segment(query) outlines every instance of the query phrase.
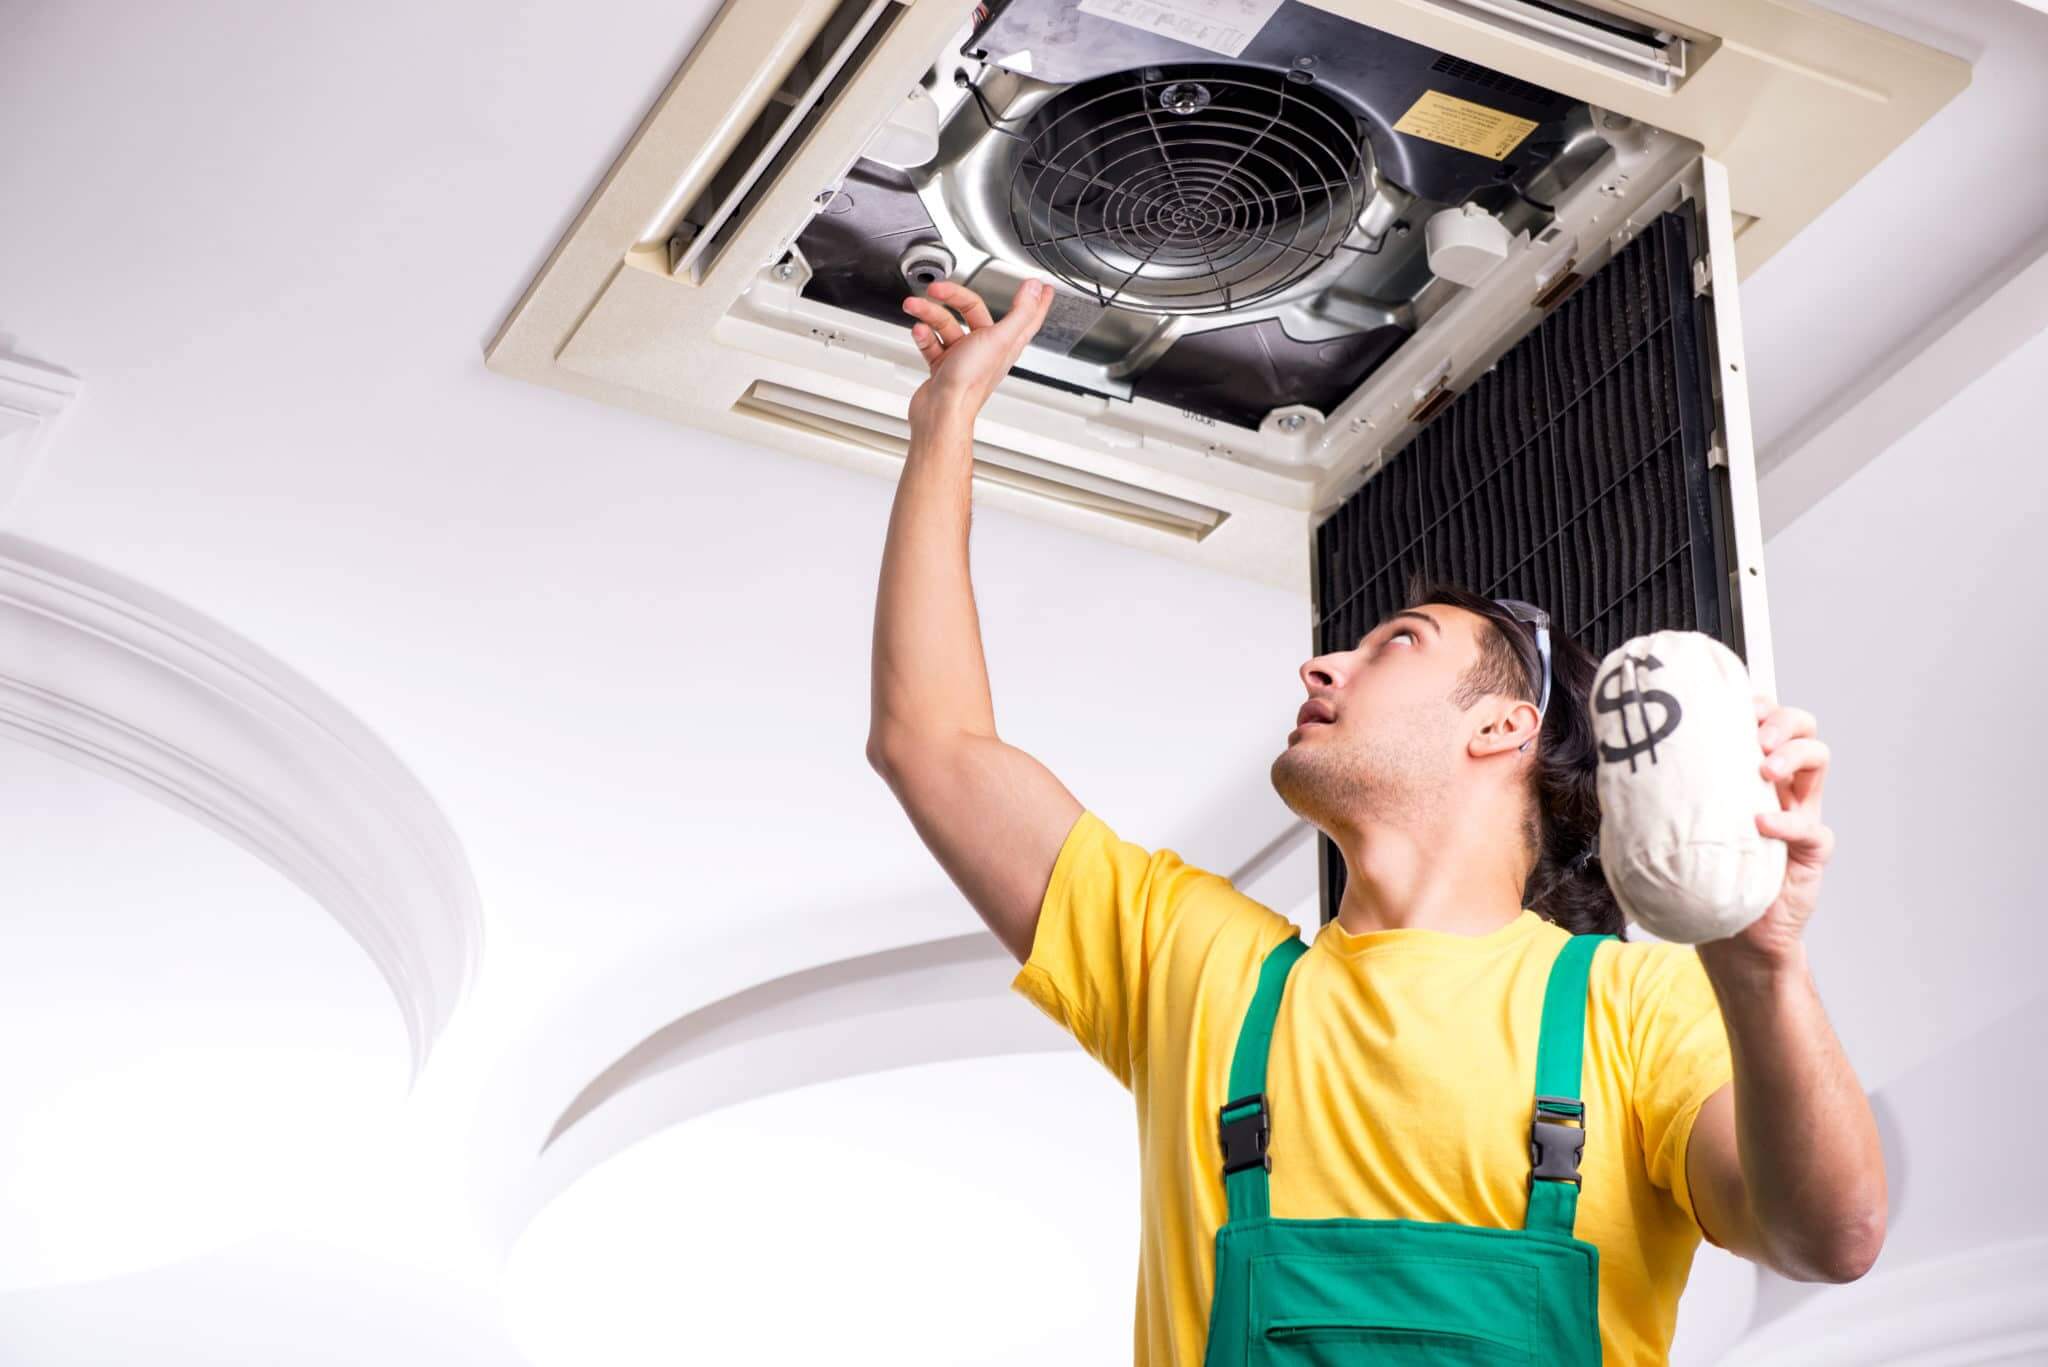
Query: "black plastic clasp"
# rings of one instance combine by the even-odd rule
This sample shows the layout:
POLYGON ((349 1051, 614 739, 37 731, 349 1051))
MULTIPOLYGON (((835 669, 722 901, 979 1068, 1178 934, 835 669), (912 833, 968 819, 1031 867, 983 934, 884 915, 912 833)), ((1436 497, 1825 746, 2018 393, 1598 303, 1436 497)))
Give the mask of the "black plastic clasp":
POLYGON ((1580 1167, 1586 1136, 1583 1126, 1584 1104, 1576 1099, 1539 1096, 1536 1100, 1531 1135, 1532 1180, 1568 1181, 1576 1185, 1583 1184, 1580 1167), (1581 1123, 1570 1125, 1548 1120, 1545 1116, 1567 1116, 1581 1123))
POLYGON ((1224 1175, 1256 1167, 1270 1171, 1269 1143, 1270 1131, 1266 1095, 1260 1092, 1228 1102, 1219 1109, 1219 1137, 1223 1158, 1224 1175), (1248 1112, 1233 1116, 1233 1112, 1248 1112))

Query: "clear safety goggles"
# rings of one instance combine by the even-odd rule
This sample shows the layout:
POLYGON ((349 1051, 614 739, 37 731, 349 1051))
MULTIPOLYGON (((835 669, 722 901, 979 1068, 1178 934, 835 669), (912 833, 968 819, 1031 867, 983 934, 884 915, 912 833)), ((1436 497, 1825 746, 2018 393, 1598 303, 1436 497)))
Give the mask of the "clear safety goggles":
MULTIPOLYGON (((1539 718, 1538 733, 1546 715, 1552 682, 1551 619, 1545 610, 1525 601, 1512 599, 1497 599, 1492 600, 1515 620, 1533 627, 1540 663, 1539 695, 1538 708, 1539 718)), ((1530 742, 1525 742, 1521 749, 1526 749, 1530 742)))

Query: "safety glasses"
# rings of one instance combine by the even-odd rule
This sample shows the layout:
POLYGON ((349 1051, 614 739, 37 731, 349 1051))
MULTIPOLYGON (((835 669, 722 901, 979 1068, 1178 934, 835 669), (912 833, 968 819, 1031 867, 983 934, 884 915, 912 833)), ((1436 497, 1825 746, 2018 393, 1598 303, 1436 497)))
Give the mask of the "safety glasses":
MULTIPOLYGON (((1543 609, 1522 600, 1496 599, 1495 603, 1504 610, 1515 620, 1533 627, 1540 663, 1539 697, 1538 706, 1540 732, 1551 691, 1552 669, 1550 628, 1552 620, 1543 609)), ((1525 750, 1530 742, 1525 742, 1521 749, 1525 750)))

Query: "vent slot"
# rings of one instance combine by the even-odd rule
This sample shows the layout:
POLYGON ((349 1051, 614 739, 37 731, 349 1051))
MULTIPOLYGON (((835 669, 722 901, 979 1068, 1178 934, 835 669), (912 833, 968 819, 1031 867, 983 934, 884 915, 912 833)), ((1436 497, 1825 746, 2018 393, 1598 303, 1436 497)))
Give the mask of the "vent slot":
POLYGON ((1451 55, 1442 55, 1432 65, 1430 70, 1542 106, 1554 106, 1560 98, 1551 91, 1522 80, 1451 55))
POLYGON ((1585 277, 1576 271, 1577 261, 1573 258, 1533 299, 1531 305, 1533 309, 1547 313, 1559 305, 1583 283, 1585 277))
MULTIPOLYGON (((1715 529, 1728 504, 1726 470, 1710 468, 1710 370, 1702 340, 1709 301, 1692 292, 1692 220, 1674 212, 1657 221, 1486 372, 1318 528, 1314 552, 1318 653, 1351 649, 1386 614, 1404 605, 1410 574, 1461 584, 1489 597, 1516 597, 1536 603, 1597 658, 1634 635, 1667 628, 1707 631, 1741 652, 1741 632, 1727 588, 1731 559, 1715 529)), ((1343 877, 1342 860, 1324 845, 1325 914, 1338 905, 1343 877)))
MULTIPOLYGON (((1602 7, 1572 0, 1421 0, 1435 8, 1534 45, 1585 61, 1663 92, 1678 89, 1714 45, 1655 28, 1602 7)), ((1474 70, 1519 85, 1526 84, 1480 67, 1474 70)), ((1484 79, 1462 72, 1453 73, 1488 84, 1484 79)))
MULTIPOLYGON (((1193 541, 1200 541, 1229 517, 1222 510, 1067 466, 1052 460, 977 440, 974 445, 974 479, 982 484, 1010 489, 1193 541)), ((733 410, 901 460, 907 456, 910 431, 907 421, 854 404, 767 381, 757 381, 736 403, 733 410)))
POLYGON ((699 284, 782 166, 798 151, 835 96, 856 73, 900 13, 897 0, 843 0, 794 63, 759 115, 752 121, 701 192, 690 202, 669 241, 671 274, 699 284))

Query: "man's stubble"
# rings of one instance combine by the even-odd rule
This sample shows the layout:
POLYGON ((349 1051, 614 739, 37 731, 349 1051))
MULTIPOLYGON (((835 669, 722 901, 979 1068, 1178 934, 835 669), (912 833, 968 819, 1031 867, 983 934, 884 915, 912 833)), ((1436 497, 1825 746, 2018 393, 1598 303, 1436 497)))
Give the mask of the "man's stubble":
POLYGON ((1327 834, 1372 823, 1406 823, 1438 808, 1448 787, 1447 754, 1451 719, 1443 702, 1420 702, 1353 723, 1324 734, 1311 733, 1276 757, 1270 775, 1275 790, 1292 811, 1327 834))

